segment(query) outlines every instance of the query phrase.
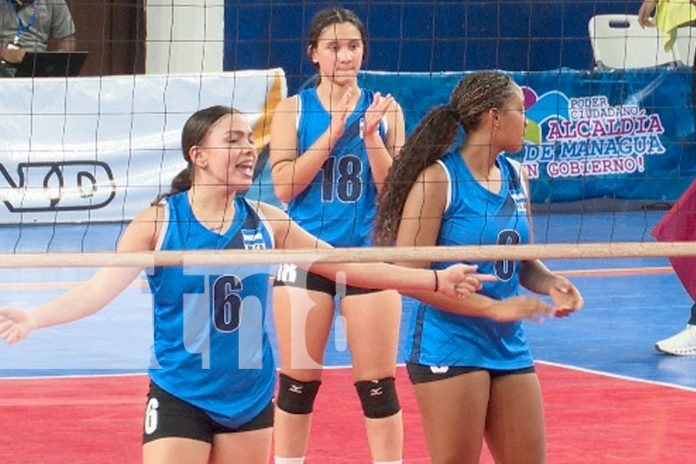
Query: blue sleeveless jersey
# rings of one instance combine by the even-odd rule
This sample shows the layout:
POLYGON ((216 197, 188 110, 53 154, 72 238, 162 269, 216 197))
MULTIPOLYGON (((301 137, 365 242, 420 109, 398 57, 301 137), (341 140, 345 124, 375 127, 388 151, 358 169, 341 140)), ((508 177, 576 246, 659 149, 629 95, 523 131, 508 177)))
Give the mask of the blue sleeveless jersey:
MULTIPOLYGON (((334 246, 342 247, 355 246, 369 246, 372 242, 371 230, 376 210, 377 194, 362 133, 365 112, 375 97, 372 91, 361 89, 361 96, 355 109, 347 119, 344 134, 331 152, 322 168, 306 189, 288 203, 288 214, 300 225, 309 232, 334 246)), ((330 126, 331 117, 319 100, 315 87, 303 91, 298 94, 298 153, 305 153, 326 130, 330 126)), ((386 128, 383 120, 378 129, 383 141, 386 137, 386 128)))
MULTIPOLYGON (((439 246, 529 243, 529 233, 526 206, 526 194, 517 168, 505 156, 499 155, 496 162, 501 171, 502 185, 500 193, 492 193, 479 184, 472 175, 458 150, 454 150, 438 161, 449 177, 448 199, 437 241, 439 246)), ((406 352, 408 361, 433 366, 472 366, 493 369, 517 369, 531 366, 533 361, 521 323, 500 323, 484 318, 468 317, 442 311, 420 302, 412 319, 406 352)), ((501 300, 518 294, 520 261, 470 261, 479 266, 479 272, 496 275, 497 281, 484 284, 481 293, 494 299, 501 300)), ((442 269, 453 262, 433 263, 433 268, 442 269)))
MULTIPOLYGON (((215 421, 227 427, 237 427, 253 419, 271 402, 275 384, 275 371, 271 348, 264 325, 268 293, 269 266, 237 265, 231 263, 224 266, 157 267, 147 275, 154 302, 154 342, 149 373, 153 381, 167 392, 203 410, 215 421)), ((187 193, 183 192, 166 198, 167 213, 158 248, 162 250, 260 249, 273 247, 272 232, 265 220, 241 196, 235 199, 235 216, 229 230, 221 235, 205 227, 195 218, 188 202, 187 193)))

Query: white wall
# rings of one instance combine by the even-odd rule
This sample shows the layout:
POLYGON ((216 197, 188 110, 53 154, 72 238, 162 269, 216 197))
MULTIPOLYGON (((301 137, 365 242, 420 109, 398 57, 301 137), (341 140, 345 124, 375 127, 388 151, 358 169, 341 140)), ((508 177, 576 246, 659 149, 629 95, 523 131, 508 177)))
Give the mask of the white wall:
POLYGON ((146 5, 146 73, 151 74, 170 73, 181 74, 209 72, 220 72, 223 68, 224 10, 224 0, 147 0, 146 5))
POLYGON ((678 29, 677 30, 677 37, 675 45, 679 52, 679 55, 683 63, 693 67, 696 49, 696 27, 683 27, 678 29))

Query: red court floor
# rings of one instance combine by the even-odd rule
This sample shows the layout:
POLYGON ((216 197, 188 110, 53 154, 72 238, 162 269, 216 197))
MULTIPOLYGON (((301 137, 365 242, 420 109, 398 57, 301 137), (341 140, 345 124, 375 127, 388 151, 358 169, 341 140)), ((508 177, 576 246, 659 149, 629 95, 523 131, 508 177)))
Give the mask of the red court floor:
MULTIPOLYGON (((622 463, 643 464, 695 462, 696 442, 693 438, 693 419, 696 415, 696 391, 607 376, 564 367, 539 363, 538 368, 544 392, 548 432, 548 462, 563 464, 622 463)), ((10 379, 0 380, 0 463, 12 463, 137 463, 141 459, 139 438, 147 379, 144 375, 129 376, 10 379)), ((347 369, 332 369, 327 371, 316 409, 307 463, 348 463, 369 462, 361 415, 347 369)), ((399 368, 398 380, 405 421, 405 463, 429 463, 414 397, 404 371, 399 368)), ((493 462, 486 452, 481 463, 493 462)))

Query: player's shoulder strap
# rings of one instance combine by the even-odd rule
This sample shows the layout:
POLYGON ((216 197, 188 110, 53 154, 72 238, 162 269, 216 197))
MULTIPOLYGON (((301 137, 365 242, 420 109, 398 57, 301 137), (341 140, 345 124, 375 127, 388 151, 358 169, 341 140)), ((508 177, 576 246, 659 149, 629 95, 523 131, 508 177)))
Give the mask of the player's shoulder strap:
POLYGON ((528 195, 527 186, 523 179, 521 170, 523 169, 522 164, 518 161, 507 157, 503 157, 508 163, 511 167, 510 173, 511 179, 511 187, 514 189, 519 189, 523 191, 526 197, 528 195))

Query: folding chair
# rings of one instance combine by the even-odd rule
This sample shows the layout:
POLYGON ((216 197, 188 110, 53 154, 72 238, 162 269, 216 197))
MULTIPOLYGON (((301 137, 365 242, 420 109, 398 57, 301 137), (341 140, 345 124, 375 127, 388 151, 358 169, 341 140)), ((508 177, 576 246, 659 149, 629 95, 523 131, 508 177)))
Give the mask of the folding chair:
POLYGON ((696 51, 696 27, 683 27, 678 29, 677 30, 677 38, 675 44, 675 46, 684 64, 692 67, 694 63, 694 58, 696 51))
POLYGON ((643 28, 639 25, 637 15, 613 14, 592 16, 588 24, 589 34, 593 50, 596 68, 626 69, 656 67, 656 66, 682 64, 676 47, 668 52, 664 50, 662 35, 656 28, 643 28))

